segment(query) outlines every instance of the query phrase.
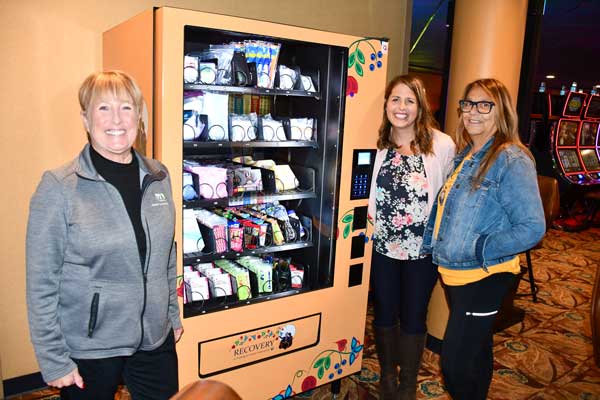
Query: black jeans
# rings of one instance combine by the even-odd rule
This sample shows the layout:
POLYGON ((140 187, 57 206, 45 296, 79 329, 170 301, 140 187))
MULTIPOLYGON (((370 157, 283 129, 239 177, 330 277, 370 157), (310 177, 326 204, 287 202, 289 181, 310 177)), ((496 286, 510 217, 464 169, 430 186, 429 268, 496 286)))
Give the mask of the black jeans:
POLYGON ((178 391, 178 382, 177 355, 175 351, 174 333, 171 331, 164 343, 155 350, 147 351, 138 351, 131 356, 115 357, 100 359, 74 359, 84 383, 84 389, 79 389, 75 384, 61 390, 61 399, 72 400, 113 400, 118 386, 121 382, 125 383, 133 400, 167 400, 178 391))
POLYGON ((374 325, 378 327, 390 327, 395 325, 399 319, 402 332, 408 334, 424 334, 426 330, 426 321, 428 305, 433 288, 438 278, 437 267, 432 264, 431 257, 415 260, 399 260, 387 257, 373 250, 371 273, 371 284, 374 302, 374 325))
POLYGON ((498 273, 479 281, 461 286, 445 286, 449 302, 450 314, 442 345, 441 364, 446 389, 454 400, 485 400, 491 383, 493 371, 493 332, 494 324, 504 298, 515 282, 516 276, 510 273, 498 273))

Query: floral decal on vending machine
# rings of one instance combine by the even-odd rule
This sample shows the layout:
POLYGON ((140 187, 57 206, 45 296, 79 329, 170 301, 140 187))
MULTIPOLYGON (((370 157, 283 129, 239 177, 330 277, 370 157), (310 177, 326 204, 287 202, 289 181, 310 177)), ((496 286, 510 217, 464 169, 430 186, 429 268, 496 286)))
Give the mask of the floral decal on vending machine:
POLYGON ((297 394, 293 389, 296 380, 302 379, 301 386, 301 392, 305 392, 325 383, 334 380, 336 376, 340 376, 343 372, 344 368, 353 364, 357 359, 364 346, 353 336, 348 349, 348 339, 341 339, 335 342, 336 348, 324 350, 315 357, 311 363, 309 368, 305 370, 297 370, 291 383, 277 395, 271 398, 271 400, 278 400, 289 399, 297 394))
POLYGON ((358 92, 358 82, 356 78, 350 74, 353 69, 358 77, 363 77, 365 70, 374 71, 378 68, 382 68, 383 66, 382 60, 384 54, 387 54, 388 43, 384 41, 377 41, 373 39, 366 38, 357 40, 350 44, 349 48, 348 65, 348 74, 346 90, 346 96, 354 97, 358 92), (379 51, 376 49, 373 43, 370 42, 378 43, 380 47, 379 51), (366 51, 368 58, 364 56, 366 51))
MULTIPOLYGON (((354 213, 354 208, 346 211, 342 216, 340 220, 339 226, 343 226, 343 230, 342 234, 344 239, 348 238, 348 236, 356 229, 353 229, 354 213)), ((369 237, 367 233, 369 225, 373 224, 370 218, 367 218, 368 225, 364 228, 364 232, 360 232, 359 235, 364 237, 366 244, 369 240, 369 237)), ((339 227, 336 231, 336 239, 339 238, 339 227)))

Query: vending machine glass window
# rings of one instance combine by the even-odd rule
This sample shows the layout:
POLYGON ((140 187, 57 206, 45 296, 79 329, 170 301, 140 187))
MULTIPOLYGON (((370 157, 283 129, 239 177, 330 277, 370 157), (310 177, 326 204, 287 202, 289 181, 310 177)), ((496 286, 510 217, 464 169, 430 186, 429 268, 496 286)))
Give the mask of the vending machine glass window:
POLYGON ((558 149, 559 157, 565 173, 569 173, 582 171, 581 165, 575 149, 558 149))
POLYGON ((600 163, 595 149, 582 149, 580 151, 583 162, 586 170, 590 172, 600 170, 600 163))
POLYGON ((184 237, 190 237, 190 247, 184 249, 184 266, 198 286, 199 279, 206 278, 204 296, 195 296, 193 284, 185 285, 189 295, 184 306, 184 318, 327 287, 333 284, 334 235, 336 190, 339 166, 342 134, 331 135, 323 128, 339 126, 342 110, 334 105, 342 92, 347 49, 321 44, 186 25, 184 32, 184 89, 183 134, 184 176, 188 176, 192 197, 184 202, 184 213, 188 213, 191 222, 184 226, 184 237))
POLYGON ((575 146, 577 142, 577 135, 580 121, 566 120, 562 119, 559 123, 557 139, 557 146, 575 146))

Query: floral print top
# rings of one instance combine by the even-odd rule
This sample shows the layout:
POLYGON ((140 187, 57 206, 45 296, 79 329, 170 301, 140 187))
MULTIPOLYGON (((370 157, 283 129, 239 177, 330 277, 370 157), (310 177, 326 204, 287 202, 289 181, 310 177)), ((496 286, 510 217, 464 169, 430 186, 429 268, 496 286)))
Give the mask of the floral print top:
POLYGON ((390 258, 405 260, 412 260, 424 258, 418 253, 422 244, 424 230, 428 220, 428 184, 421 155, 404 155, 389 149, 376 179, 376 218, 374 238, 374 250, 390 258))

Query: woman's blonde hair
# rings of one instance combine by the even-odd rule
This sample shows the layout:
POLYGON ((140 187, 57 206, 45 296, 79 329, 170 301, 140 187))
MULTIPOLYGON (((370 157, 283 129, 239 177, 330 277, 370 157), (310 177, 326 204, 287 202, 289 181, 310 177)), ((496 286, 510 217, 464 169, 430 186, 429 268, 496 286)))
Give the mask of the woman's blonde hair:
MULTIPOLYGON (((138 123, 138 135, 145 135, 145 130, 142 118, 144 107, 144 100, 141 90, 133 78, 124 72, 116 70, 97 72, 88 76, 79 88, 79 101, 82 114, 89 118, 87 111, 95 100, 102 95, 111 94, 120 99, 125 96, 130 98, 134 106, 139 118, 138 123)), ((90 140, 88 131, 88 141, 90 140)))
MULTIPOLYGON (((495 124, 497 129, 494 135, 494 142, 482 161, 475 177, 472 182, 474 188, 478 188, 485 175, 502 150, 511 145, 519 146, 533 161, 533 157, 529 151, 522 143, 519 136, 518 127, 518 117, 511 98, 510 94, 504 84, 493 78, 486 78, 473 81, 466 86, 462 98, 466 99, 470 91, 477 87, 481 89, 489 95, 494 103, 496 111, 494 115, 495 124)), ((462 117, 462 113, 459 106, 458 110, 459 120, 456 135, 457 152, 460 152, 473 144, 471 137, 465 128, 462 117)))
POLYGON ((418 113, 415 122, 415 138, 411 143, 411 150, 416 153, 429 154, 433 154, 433 129, 438 128, 438 124, 432 115, 425 88, 422 81, 417 77, 410 75, 400 75, 392 79, 386 87, 382 122, 378 131, 379 132, 377 145, 378 149, 388 149, 397 147, 392 140, 391 130, 392 126, 387 116, 386 109, 387 101, 393 89, 399 84, 403 84, 413 91, 416 97, 418 109, 418 113))

